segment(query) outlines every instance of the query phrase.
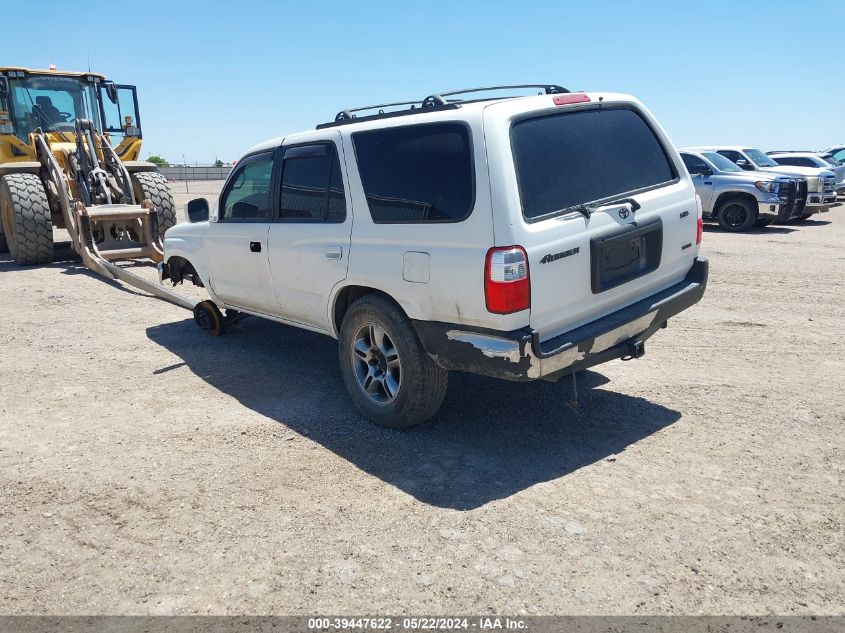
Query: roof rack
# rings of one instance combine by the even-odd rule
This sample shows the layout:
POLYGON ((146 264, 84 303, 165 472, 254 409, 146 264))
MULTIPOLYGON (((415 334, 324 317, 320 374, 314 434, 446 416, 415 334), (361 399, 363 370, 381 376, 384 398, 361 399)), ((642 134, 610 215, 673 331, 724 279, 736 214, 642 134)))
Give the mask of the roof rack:
POLYGON ((553 84, 517 84, 472 88, 438 93, 430 95, 421 101, 413 101, 397 102, 351 108, 340 111, 336 116, 334 121, 318 125, 317 129, 352 123, 419 113, 424 111, 428 112, 459 108, 459 103, 469 103, 506 97, 487 97, 467 100, 447 98, 471 93, 486 92, 513 89, 538 88, 543 90, 543 94, 556 94, 569 93, 569 89, 553 84), (410 106, 409 108, 388 112, 383 109, 401 106, 410 106), (361 116, 356 114, 368 110, 378 110, 373 114, 361 116))

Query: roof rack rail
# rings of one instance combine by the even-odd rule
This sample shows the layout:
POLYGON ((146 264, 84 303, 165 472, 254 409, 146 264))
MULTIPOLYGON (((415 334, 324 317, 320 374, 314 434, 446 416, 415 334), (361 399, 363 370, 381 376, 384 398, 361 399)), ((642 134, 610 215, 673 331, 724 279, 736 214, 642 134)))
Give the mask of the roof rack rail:
POLYGON ((449 102, 445 97, 471 93, 503 90, 510 89, 538 88, 543 89, 545 94, 556 94, 569 93, 569 90, 561 86, 553 84, 518 84, 516 85, 506 85, 483 87, 443 92, 431 95, 424 100, 423 105, 444 105, 449 102))
POLYGON ((544 94, 556 94, 569 93, 569 89, 553 84, 516 84, 473 88, 437 93, 430 95, 421 101, 411 101, 387 103, 346 109, 339 112, 336 116, 334 121, 318 125, 317 129, 346 124, 358 121, 367 121, 376 119, 407 115, 416 113, 458 108, 460 103, 466 103, 494 99, 500 97, 490 97, 468 100, 446 98, 465 94, 513 89, 537 88, 542 89, 544 94), (411 106, 404 109, 385 113, 384 108, 411 106), (356 114, 368 110, 378 110, 375 114, 360 116, 356 114))

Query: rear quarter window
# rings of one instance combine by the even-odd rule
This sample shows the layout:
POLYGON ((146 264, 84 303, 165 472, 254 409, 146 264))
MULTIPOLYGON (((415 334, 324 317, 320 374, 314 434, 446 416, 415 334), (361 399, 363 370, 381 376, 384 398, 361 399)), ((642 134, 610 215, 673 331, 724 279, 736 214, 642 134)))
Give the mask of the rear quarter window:
POLYGON ((638 113, 628 108, 605 107, 544 116, 518 121, 511 127, 511 142, 524 217, 530 221, 558 214, 578 205, 598 202, 657 187, 676 181, 678 175, 672 162, 652 129, 638 113))
POLYGON ((352 135, 359 172, 372 218, 375 223, 429 223, 458 222, 468 217, 474 205, 474 173, 469 129, 464 123, 446 122, 389 128, 356 133, 352 135))

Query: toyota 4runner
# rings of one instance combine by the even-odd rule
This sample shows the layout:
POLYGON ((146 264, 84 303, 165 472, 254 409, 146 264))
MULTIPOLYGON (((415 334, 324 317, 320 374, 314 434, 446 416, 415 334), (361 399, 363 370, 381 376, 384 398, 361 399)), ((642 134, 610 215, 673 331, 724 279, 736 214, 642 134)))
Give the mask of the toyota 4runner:
POLYGON ((433 417, 444 399, 449 371, 461 370, 514 381, 551 380, 612 359, 641 357, 646 339, 703 296, 709 264, 698 254, 702 231, 701 209, 690 178, 675 148, 649 112, 633 97, 608 93, 572 93, 557 85, 500 87, 435 94, 421 101, 347 110, 313 130, 274 139, 254 147, 236 164, 215 206, 200 198, 187 203, 189 222, 172 227, 165 235, 165 258, 159 276, 175 284, 187 280, 206 288, 211 298, 195 308, 196 322, 217 335, 242 311, 338 338, 341 374, 356 409, 375 423, 404 428, 433 417), (540 89, 536 96, 502 97, 503 88, 540 89))

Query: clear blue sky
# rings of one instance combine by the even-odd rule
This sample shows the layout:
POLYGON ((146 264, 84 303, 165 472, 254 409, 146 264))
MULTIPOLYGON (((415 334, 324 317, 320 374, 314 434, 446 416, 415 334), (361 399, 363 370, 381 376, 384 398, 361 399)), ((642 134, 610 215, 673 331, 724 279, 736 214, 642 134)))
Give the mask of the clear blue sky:
POLYGON ((44 67, 53 62, 63 69, 87 70, 88 65, 118 82, 137 84, 145 139, 144 156, 157 153, 172 161, 234 160, 248 147, 266 138, 313 127, 346 107, 400 99, 420 98, 438 90, 504 83, 551 82, 575 89, 631 92, 655 113, 677 145, 733 142, 769 149, 820 149, 845 140, 845 0, 791 2, 700 0, 608 2, 592 1, 496 2, 452 1, 260 2, 255 0, 143 2, 136 3, 39 0, 35 2, 3 2, 4 37, 0 40, 0 65, 44 67))

